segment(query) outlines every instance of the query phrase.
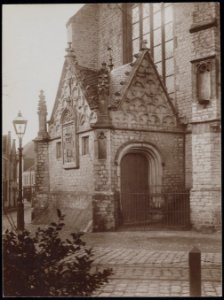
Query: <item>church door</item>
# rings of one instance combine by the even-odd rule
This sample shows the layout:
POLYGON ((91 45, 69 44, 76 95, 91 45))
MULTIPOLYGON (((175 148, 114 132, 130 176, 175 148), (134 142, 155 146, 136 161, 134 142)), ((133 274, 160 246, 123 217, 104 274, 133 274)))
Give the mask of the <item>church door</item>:
POLYGON ((142 154, 136 153, 129 153, 124 156, 121 161, 121 206, 123 221, 123 225, 139 224, 143 224, 146 222, 148 213, 149 191, 148 178, 149 170, 148 161, 146 157, 142 154))

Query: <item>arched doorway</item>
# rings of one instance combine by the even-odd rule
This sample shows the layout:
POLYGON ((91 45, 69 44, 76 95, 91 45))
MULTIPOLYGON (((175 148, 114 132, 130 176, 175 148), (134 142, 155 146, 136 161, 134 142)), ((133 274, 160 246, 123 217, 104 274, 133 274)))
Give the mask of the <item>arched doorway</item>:
POLYGON ((163 207, 161 205, 162 198, 160 197, 162 182, 162 159, 160 154, 154 145, 148 143, 128 142, 118 149, 115 159, 115 163, 117 166, 117 170, 118 188, 120 193, 119 212, 120 218, 118 223, 125 225, 145 225, 151 223, 154 216, 153 206, 163 207))
POLYGON ((147 216, 149 201, 148 202, 149 190, 149 165, 147 157, 142 153, 128 153, 122 158, 121 163, 121 200, 123 223, 125 225, 140 224, 144 224, 147 220, 147 216))

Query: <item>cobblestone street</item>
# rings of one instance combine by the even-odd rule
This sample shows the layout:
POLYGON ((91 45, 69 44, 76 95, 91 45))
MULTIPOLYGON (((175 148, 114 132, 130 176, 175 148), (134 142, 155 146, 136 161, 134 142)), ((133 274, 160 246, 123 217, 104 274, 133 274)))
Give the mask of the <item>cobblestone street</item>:
MULTIPOLYGON (((114 272, 110 279, 109 283, 105 285, 94 294, 96 296, 177 296, 189 296, 189 282, 188 255, 186 252, 164 251, 155 251, 119 249, 115 249, 95 248, 95 264, 99 267, 109 267, 113 268, 114 272)), ((201 256, 202 272, 202 296, 221 296, 221 255, 217 253, 206 253, 201 256)))
MULTIPOLYGON (((194 245, 198 247, 202 252, 201 256, 202 276, 202 296, 222 296, 221 267, 221 248, 220 243, 221 237, 220 233, 208 234, 203 234, 192 231, 158 231, 130 232, 126 232, 88 233, 84 234, 83 238, 86 243, 87 247, 92 247, 94 251, 94 268, 102 269, 108 267, 113 269, 114 273, 110 278, 108 283, 104 285, 92 295, 98 297, 111 297, 140 296, 145 297, 172 296, 189 297, 189 282, 188 253, 194 245)), ((29 205, 25 205, 25 218, 26 228, 32 231, 38 226, 31 225, 31 209, 29 205)), ((9 219, 13 220, 16 225, 16 212, 3 216, 3 229, 10 228, 9 219)), ((64 231, 62 235, 64 239, 69 236, 69 232, 64 231)))

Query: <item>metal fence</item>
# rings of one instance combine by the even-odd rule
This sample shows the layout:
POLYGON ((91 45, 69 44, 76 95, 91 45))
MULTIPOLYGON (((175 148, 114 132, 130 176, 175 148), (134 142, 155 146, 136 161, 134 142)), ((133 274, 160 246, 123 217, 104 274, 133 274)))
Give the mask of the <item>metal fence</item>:
POLYGON ((148 227, 157 228, 186 228, 186 229, 190 227, 190 214, 189 191, 184 189, 176 189, 162 186, 160 187, 150 187, 150 192, 144 193, 139 193, 121 192, 121 208, 122 224, 127 226, 136 225, 143 225, 148 227))

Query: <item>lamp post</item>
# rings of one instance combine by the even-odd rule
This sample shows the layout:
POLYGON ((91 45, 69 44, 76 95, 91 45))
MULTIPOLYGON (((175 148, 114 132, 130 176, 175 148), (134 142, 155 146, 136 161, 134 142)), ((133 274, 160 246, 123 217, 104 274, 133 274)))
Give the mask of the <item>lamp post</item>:
POLYGON ((18 147, 19 153, 19 190, 17 204, 17 230, 19 231, 23 231, 24 229, 24 205, 22 199, 22 149, 23 151, 22 144, 22 140, 23 136, 25 133, 27 122, 28 121, 24 119, 20 111, 19 111, 18 115, 13 121, 14 128, 17 135, 19 139, 19 149, 18 147))

